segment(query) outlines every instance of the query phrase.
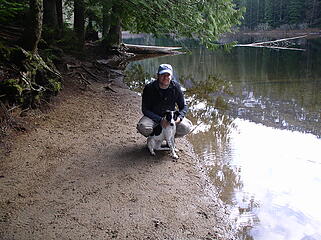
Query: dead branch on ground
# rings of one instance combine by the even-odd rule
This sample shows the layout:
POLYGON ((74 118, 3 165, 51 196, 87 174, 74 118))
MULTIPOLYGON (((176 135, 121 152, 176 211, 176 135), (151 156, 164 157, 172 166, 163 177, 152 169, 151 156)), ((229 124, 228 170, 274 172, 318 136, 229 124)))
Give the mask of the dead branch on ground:
POLYGON ((111 83, 107 84, 104 88, 106 89, 104 90, 109 90, 113 92, 118 93, 113 89, 111 87, 111 83))
POLYGON ((101 81, 105 82, 106 80, 105 78, 97 75, 88 70, 86 67, 81 64, 79 65, 74 65, 66 64, 67 71, 68 70, 70 70, 76 68, 81 68, 88 74, 97 81, 101 81))

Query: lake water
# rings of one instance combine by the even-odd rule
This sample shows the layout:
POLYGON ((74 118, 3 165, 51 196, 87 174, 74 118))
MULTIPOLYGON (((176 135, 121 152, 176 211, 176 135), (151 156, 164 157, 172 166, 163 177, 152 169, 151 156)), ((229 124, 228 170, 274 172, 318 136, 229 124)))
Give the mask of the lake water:
POLYGON ((276 50, 261 48, 237 47, 228 52, 220 51, 212 52, 200 47, 190 48, 191 54, 169 56, 143 60, 133 64, 140 64, 147 73, 154 75, 158 65, 162 63, 169 63, 174 66, 176 79, 187 89, 186 94, 190 108, 189 117, 196 127, 189 138, 204 167, 217 190, 220 198, 230 207, 231 217, 235 221, 242 239, 269 240, 285 239, 312 240, 321 239, 321 130, 321 39, 304 39, 297 42, 296 47, 305 51, 276 50), (204 88, 209 87, 214 79, 221 81, 216 91, 190 91, 199 85, 204 88))

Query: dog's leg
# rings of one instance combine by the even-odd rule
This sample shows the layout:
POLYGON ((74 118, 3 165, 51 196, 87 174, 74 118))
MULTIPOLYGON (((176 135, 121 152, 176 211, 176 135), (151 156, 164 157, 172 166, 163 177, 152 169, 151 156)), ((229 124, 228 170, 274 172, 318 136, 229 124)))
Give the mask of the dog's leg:
POLYGON ((157 150, 166 150, 166 148, 164 148, 160 145, 162 145, 162 139, 159 139, 155 140, 155 142, 154 149, 157 150))
POLYGON ((164 141, 159 141, 158 144, 158 149, 156 149, 162 151, 166 151, 170 150, 169 146, 167 142, 167 140, 165 140, 166 142, 165 146, 164 143, 163 145, 164 141))
MULTIPOLYGON (((180 149, 176 148, 175 140, 175 137, 172 138, 174 149, 175 152, 179 152, 179 150, 180 149)), ((175 134, 174 133, 174 135, 175 135, 175 134)))
POLYGON ((175 151, 175 147, 174 138, 170 138, 168 142, 169 148, 170 146, 171 155, 173 158, 178 159, 178 156, 175 151))
POLYGON ((149 150, 151 154, 151 155, 155 156, 154 146, 155 144, 152 138, 148 137, 147 140, 147 145, 149 150))

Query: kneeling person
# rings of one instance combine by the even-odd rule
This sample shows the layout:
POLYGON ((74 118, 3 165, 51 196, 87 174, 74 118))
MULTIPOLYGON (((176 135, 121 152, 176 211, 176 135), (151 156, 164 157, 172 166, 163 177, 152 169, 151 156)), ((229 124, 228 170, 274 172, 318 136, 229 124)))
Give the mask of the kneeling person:
POLYGON ((173 70, 171 65, 167 64, 161 64, 158 69, 157 80, 154 81, 146 85, 143 91, 142 98, 142 111, 144 115, 140 120, 137 125, 137 129, 143 136, 147 137, 153 132, 153 128, 160 124, 164 128, 168 127, 169 122, 162 118, 162 114, 168 110, 174 111, 177 105, 179 114, 176 121, 176 133, 175 137, 183 137, 191 131, 192 125, 191 121, 184 117, 187 111, 187 107, 184 96, 179 83, 175 81, 172 81, 173 74, 173 70))

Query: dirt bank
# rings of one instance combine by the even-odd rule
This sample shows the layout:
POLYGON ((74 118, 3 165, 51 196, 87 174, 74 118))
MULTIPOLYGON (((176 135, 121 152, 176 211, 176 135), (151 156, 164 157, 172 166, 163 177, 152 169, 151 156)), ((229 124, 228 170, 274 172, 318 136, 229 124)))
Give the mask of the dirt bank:
POLYGON ((135 126, 140 116, 140 96, 126 89, 113 86, 114 92, 103 88, 106 84, 94 82, 84 91, 79 84, 79 80, 69 79, 65 84, 63 91, 46 113, 29 114, 24 118, 29 124, 29 130, 12 140, 9 148, 1 149, 0 164, 0 239, 164 239, 235 239, 223 206, 215 197, 215 191, 211 189, 198 164, 196 156, 192 152, 190 144, 184 139, 176 140, 180 150, 178 161, 173 161, 166 152, 158 153, 156 157, 150 156, 145 144, 146 139, 136 132, 135 126))

